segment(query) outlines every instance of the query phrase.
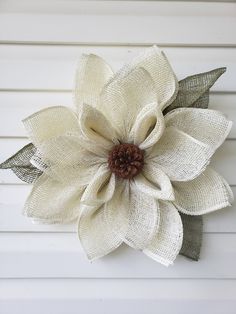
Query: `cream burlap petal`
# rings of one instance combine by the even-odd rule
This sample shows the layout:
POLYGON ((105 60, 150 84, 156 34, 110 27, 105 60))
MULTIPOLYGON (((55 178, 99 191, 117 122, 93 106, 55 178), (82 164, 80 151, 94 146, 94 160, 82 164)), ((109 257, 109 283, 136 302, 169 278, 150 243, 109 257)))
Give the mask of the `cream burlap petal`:
MULTIPOLYGON (((37 154, 41 155, 41 159, 45 160, 45 163, 51 163, 63 167, 67 166, 82 165, 88 167, 91 165, 98 163, 103 163, 107 161, 107 155, 104 157, 98 155, 90 151, 86 148, 86 144, 82 140, 80 133, 68 133, 70 134, 65 133, 65 134, 46 141, 41 144, 39 149, 37 150, 37 154)), ((35 155, 33 158, 35 159, 35 155)))
POLYGON ((67 223, 74 220, 78 218, 80 210, 80 199, 83 191, 83 187, 81 187, 79 181, 75 182, 70 185, 59 182, 53 179, 46 174, 42 174, 34 183, 34 185, 30 194, 26 201, 24 209, 24 215, 35 220, 42 220, 49 223, 67 223))
POLYGON ((204 171, 209 162, 211 155, 209 151, 209 147, 203 143, 199 141, 187 134, 173 127, 167 127, 163 135, 159 141, 155 144, 149 156, 147 156, 146 161, 147 162, 151 161, 156 164, 156 167, 160 167, 169 177, 171 181, 188 181, 193 179, 199 175, 204 171))
POLYGON ((167 127, 172 126, 182 131, 209 146, 209 153, 213 154, 218 147, 223 143, 229 133, 232 126, 232 122, 227 119, 221 112, 215 110, 195 108, 180 108, 172 111, 165 116, 165 122, 167 127))
POLYGON ((151 147, 159 140, 162 135, 164 131, 165 126, 164 119, 162 112, 159 107, 156 103, 151 103, 153 104, 146 105, 139 113, 135 121, 130 133, 129 137, 129 141, 140 147, 140 149, 147 149, 151 147))
POLYGON ((93 206, 97 206, 104 203, 108 202, 112 197, 114 193, 115 189, 115 181, 116 183, 115 175, 112 173, 110 171, 106 164, 102 164, 91 180, 91 181, 86 188, 82 196, 81 201, 82 203, 93 206))
POLYGON ((125 237, 124 242, 130 246, 136 249, 142 249, 146 247, 150 242, 158 227, 159 221, 159 210, 158 205, 155 199, 139 190, 133 182, 131 182, 130 185, 128 209, 128 219, 129 221, 127 233, 125 237))
POLYGON ((182 222, 180 216, 178 212, 171 202, 167 202, 159 201, 160 213, 160 222, 159 227, 151 242, 143 251, 146 255, 158 262, 166 266, 172 265, 174 261, 179 253, 182 245, 183 235, 183 229, 182 222))
POLYGON ((132 60, 132 62, 124 66, 121 70, 116 76, 124 77, 128 73, 135 68, 142 68, 146 70, 149 74, 154 82, 156 96, 157 100, 161 107, 163 109, 169 105, 174 100, 177 95, 178 91, 178 81, 164 53, 163 53, 158 47, 154 46, 147 49, 141 54, 132 60))
POLYGON ((166 200, 174 200, 174 193, 170 180, 166 174, 155 164, 155 163, 151 162, 145 165, 142 171, 139 175, 134 178, 134 182, 138 189, 144 193, 148 195, 157 199, 166 200))
POLYGON ((149 74, 143 69, 137 69, 135 68, 124 77, 117 75, 105 86, 101 94, 99 108, 114 125, 120 135, 123 142, 127 141, 131 129, 139 111, 148 104, 155 103, 157 102, 155 91, 154 83, 149 74))
MULTIPOLYGON (((90 152, 87 152, 81 145, 81 138, 80 133, 65 133, 62 135, 46 140, 38 146, 37 154, 41 154, 41 159, 44 159, 45 163, 51 163, 62 166, 74 165, 81 161, 81 160, 85 154, 88 159, 90 156, 90 152)), ((91 159, 93 156, 91 153, 91 159)), ((89 161, 86 163, 89 164, 89 161)))
POLYGON ((100 57, 96 55, 92 54, 87 55, 83 54, 80 60, 76 74, 75 78, 74 101, 79 113, 83 104, 83 103, 87 103, 95 107, 96 107, 99 99, 99 95, 101 91, 104 86, 109 80, 113 76, 113 72, 110 66, 100 57))
POLYGON ((105 158, 94 154, 80 145, 82 144, 81 138, 78 133, 65 134, 43 142, 40 147, 33 156, 30 161, 34 166, 56 180, 66 183, 66 182, 70 185, 74 181, 80 180, 80 185, 87 185, 91 181, 101 164, 107 163, 107 157, 105 158))
POLYGON ((110 201, 101 206, 91 210, 84 210, 80 219, 79 226, 79 234, 82 244, 90 259, 97 258, 109 253, 111 251, 118 245, 123 242, 136 249, 142 249, 149 244, 158 228, 159 220, 158 203, 151 197, 143 193, 136 188, 134 184, 130 185, 128 181, 118 180, 114 194, 110 201), (100 246, 97 239, 102 242, 100 246))
POLYGON ((208 213, 231 205, 233 201, 233 194, 231 189, 226 181, 219 174, 209 167, 198 177, 191 181, 187 182, 173 182, 173 185, 175 193, 175 200, 173 203, 179 211, 185 214, 192 215, 200 215, 208 213))
POLYGON ((88 258, 92 260, 96 259, 108 254, 117 248, 123 241, 127 232, 128 224, 128 212, 127 208, 128 196, 128 187, 124 181, 118 183, 114 194, 111 200, 99 207, 90 207, 83 205, 83 209, 78 224, 78 234, 82 245, 88 258))
POLYGON ((24 125, 29 137, 35 146, 38 147, 45 141, 69 132, 79 132, 79 126, 78 122, 77 117, 74 112, 70 109, 62 106, 55 107, 51 107, 47 108, 35 113, 23 120, 24 125))
POLYGON ((96 153, 99 151, 105 155, 114 145, 119 143, 115 129, 113 127, 103 114, 103 113, 89 105, 83 104, 79 118, 79 124, 82 135, 81 140, 83 146, 86 141, 86 149, 90 150, 96 153))
POLYGON ((87 187, 87 186, 92 180, 96 174, 101 164, 96 164, 90 165, 86 167, 85 165, 78 163, 77 165, 60 167, 62 166, 52 165, 48 166, 44 171, 44 173, 45 173, 53 179, 62 183, 65 184, 71 185, 75 183, 82 187, 87 187))

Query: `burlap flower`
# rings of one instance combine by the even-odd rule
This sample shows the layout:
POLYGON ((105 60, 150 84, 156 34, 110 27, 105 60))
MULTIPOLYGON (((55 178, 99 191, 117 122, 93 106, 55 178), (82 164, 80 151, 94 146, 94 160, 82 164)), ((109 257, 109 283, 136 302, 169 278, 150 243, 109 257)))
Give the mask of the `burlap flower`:
POLYGON ((78 220, 78 236, 87 255, 90 260, 101 257, 113 251, 123 243, 140 250, 153 259, 165 265, 172 264, 181 249, 183 236, 183 224, 179 212, 192 216, 205 214, 230 205, 233 198, 230 187, 221 176, 208 166, 211 157, 227 136, 232 124, 219 111, 197 108, 177 108, 163 115, 163 111, 176 101, 179 85, 168 61, 163 53, 157 47, 153 47, 114 74, 110 67, 97 55, 84 55, 77 70, 75 93, 76 112, 61 106, 48 108, 34 114, 24 120, 24 125, 33 144, 37 149, 29 162, 43 173, 35 180, 32 191, 26 202, 24 212, 29 217, 42 222, 61 223, 78 220))

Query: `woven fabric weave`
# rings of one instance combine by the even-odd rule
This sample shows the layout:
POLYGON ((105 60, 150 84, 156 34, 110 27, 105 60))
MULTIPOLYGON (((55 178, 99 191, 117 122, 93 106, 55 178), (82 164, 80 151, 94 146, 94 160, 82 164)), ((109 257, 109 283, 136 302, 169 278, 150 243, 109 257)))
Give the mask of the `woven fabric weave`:
POLYGON ((202 242, 203 220, 202 216, 192 216, 181 213, 180 215, 182 220, 184 233, 183 241, 182 246, 180 252, 180 254, 193 260, 198 261, 200 256, 201 246, 202 242))
POLYGON ((61 106, 44 109, 25 119, 24 123, 30 139, 35 147, 30 162, 43 173, 34 183, 33 189, 26 202, 24 210, 25 215, 39 222, 62 223, 78 220, 78 234, 82 245, 89 259, 96 259, 111 252, 124 242, 134 249, 142 250, 149 257, 167 266, 172 264, 181 250, 195 260, 200 246, 191 253, 186 243, 197 242, 200 236, 199 220, 192 218, 187 221, 180 213, 197 216, 228 206, 233 202, 233 196, 230 187, 222 177, 208 166, 212 156, 228 135, 232 124, 224 115, 217 111, 199 108, 208 105, 208 90, 223 70, 217 70, 188 78, 179 85, 175 75, 165 55, 156 46, 147 50, 133 61, 114 74, 104 60, 97 56, 91 55, 83 57, 76 75, 75 99, 76 111, 61 106), (133 175, 122 178, 116 174, 121 172, 133 175), (137 160, 141 155, 144 159, 142 166, 137 160), (112 154, 113 159, 111 168, 108 157, 112 154), (186 238, 183 243, 183 232, 186 238), (117 149, 121 144, 122 150, 117 149), (139 171, 132 168, 137 166, 139 171))
POLYGON ((211 71, 198 74, 187 77, 179 82, 179 90, 176 99, 164 110, 164 114, 167 114, 168 112, 177 108, 185 107, 204 108, 208 108, 209 98, 209 90, 213 85, 218 78, 226 71, 225 67, 221 68, 215 69, 211 71))
POLYGON ((36 147, 31 143, 25 146, 15 154, 4 162, 0 164, 0 169, 11 169, 16 175, 19 178, 23 181, 27 183, 33 183, 43 172, 32 165, 30 161, 33 156, 36 152, 36 147))

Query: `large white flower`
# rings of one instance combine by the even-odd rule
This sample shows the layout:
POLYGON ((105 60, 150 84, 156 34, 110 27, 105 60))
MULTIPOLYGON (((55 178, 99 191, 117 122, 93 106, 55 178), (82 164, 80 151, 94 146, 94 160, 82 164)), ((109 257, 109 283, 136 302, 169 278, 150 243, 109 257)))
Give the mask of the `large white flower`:
POLYGON ((178 90, 178 82, 164 54, 154 46, 114 75, 110 67, 97 55, 83 55, 76 78, 75 100, 77 108, 76 113, 65 107, 52 107, 41 111, 25 119, 24 123, 30 138, 37 149, 37 153, 32 159, 32 163, 45 172, 35 182, 25 207, 25 214, 31 218, 50 223, 62 223, 78 219, 78 235, 89 259, 94 259, 105 255, 114 250, 124 242, 133 248, 141 250, 148 256, 165 265, 172 264, 181 249, 183 234, 183 227, 179 212, 191 215, 201 215, 228 206, 232 201, 232 192, 223 178, 208 166, 211 157, 217 148, 223 143, 229 132, 231 124, 220 112, 206 109, 186 108, 176 109, 163 116, 163 111, 176 97, 178 90))

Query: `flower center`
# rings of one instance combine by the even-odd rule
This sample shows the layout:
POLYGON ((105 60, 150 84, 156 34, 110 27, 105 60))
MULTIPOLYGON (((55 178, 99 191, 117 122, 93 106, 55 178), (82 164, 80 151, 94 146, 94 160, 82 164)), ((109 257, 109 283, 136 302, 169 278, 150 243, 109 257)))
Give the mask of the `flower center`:
POLYGON ((114 147, 109 154, 108 161, 109 166, 111 171, 112 172, 117 176, 124 179, 131 179, 138 174, 139 174, 143 167, 144 163, 144 151, 142 150, 137 146, 133 144, 132 144, 125 143, 114 146, 114 147))

